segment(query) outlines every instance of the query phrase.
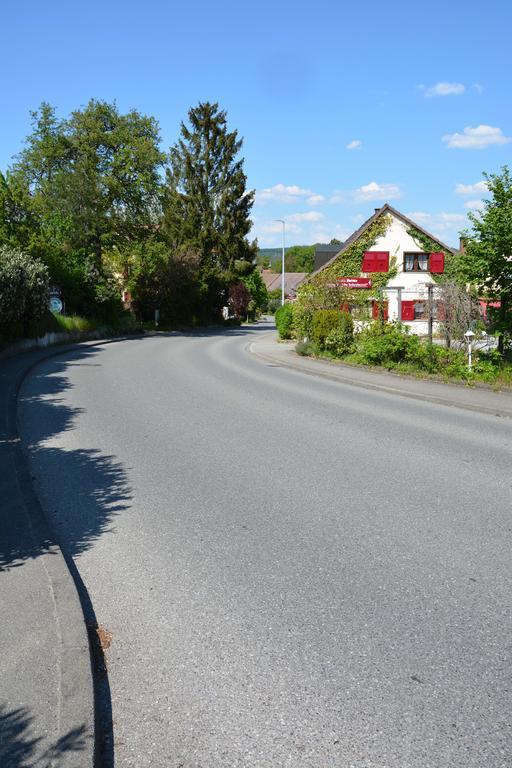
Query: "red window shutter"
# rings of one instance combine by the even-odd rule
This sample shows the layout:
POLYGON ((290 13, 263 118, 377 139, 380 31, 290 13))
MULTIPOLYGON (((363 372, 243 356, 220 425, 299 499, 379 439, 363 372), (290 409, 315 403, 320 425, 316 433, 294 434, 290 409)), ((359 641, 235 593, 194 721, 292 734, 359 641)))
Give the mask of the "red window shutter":
POLYGON ((375 271, 374 267, 375 263, 375 252, 365 251, 363 257, 362 267, 361 272, 371 272, 375 271))
POLYGON ((444 252, 434 252, 430 254, 430 273, 444 273, 444 252))
POLYGON ((384 252, 368 251, 364 253, 362 267, 362 272, 385 272, 389 271, 389 252, 384 252))
POLYGON ((389 272, 389 252, 375 252, 375 267, 374 271, 379 272, 389 272))
MULTIPOLYGON (((379 319, 379 314, 380 302, 375 300, 372 303, 372 319, 379 319)), ((386 320, 388 319, 388 303, 386 300, 383 304, 383 319, 386 320)))
POLYGON ((445 322, 446 320, 446 311, 444 302, 438 302, 437 305, 437 320, 441 322, 445 322))
POLYGON ((414 320, 414 309, 415 301, 401 301, 401 320, 407 321, 414 320))

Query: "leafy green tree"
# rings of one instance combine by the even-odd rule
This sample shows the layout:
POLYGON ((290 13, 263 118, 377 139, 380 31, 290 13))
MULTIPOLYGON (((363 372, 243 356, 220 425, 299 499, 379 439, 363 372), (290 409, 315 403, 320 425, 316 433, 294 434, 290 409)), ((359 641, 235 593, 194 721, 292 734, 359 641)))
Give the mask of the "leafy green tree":
POLYGON ((11 187, 22 192, 23 206, 28 211, 32 226, 27 247, 30 253, 43 259, 49 265, 52 281, 59 283, 65 292, 67 305, 76 310, 94 313, 108 305, 119 304, 119 287, 113 274, 109 270, 105 255, 117 249, 120 254, 129 252, 133 244, 152 236, 158 222, 161 186, 159 171, 165 159, 159 148, 158 126, 155 120, 133 111, 122 115, 114 104, 92 100, 84 109, 74 111, 67 120, 58 119, 53 108, 45 103, 32 116, 32 131, 10 174, 11 187))
MULTIPOLYGON (((285 270, 288 272, 305 272, 309 273, 313 270, 314 262, 314 256, 315 246, 304 246, 296 245, 289 248, 285 251, 285 270)), ((282 268, 282 258, 273 263, 273 271, 280 273, 282 268)))
POLYGON ((167 171, 167 192, 165 202, 164 229, 172 247, 191 246, 200 253, 203 268, 207 271, 228 273, 232 271, 236 260, 254 261, 256 253, 256 243, 250 244, 247 237, 252 225, 249 216, 254 200, 254 191, 247 191, 242 159, 239 155, 243 143, 236 130, 228 132, 226 112, 219 109, 218 104, 205 102, 189 110, 188 116, 190 125, 181 124, 181 137, 171 150, 169 167, 167 171))
POLYGON ((208 298, 209 286, 201 279, 200 258, 198 253, 184 247, 171 252, 167 243, 163 241, 149 241, 138 245, 133 255, 133 260, 128 284, 137 313, 144 319, 152 321, 156 308, 161 312, 161 320, 164 325, 193 325, 204 320, 203 310, 208 298))
POLYGON ((500 351, 503 351, 505 338, 512 336, 512 177, 508 167, 504 166, 499 174, 484 174, 491 197, 483 201, 483 210, 479 213, 469 213, 471 229, 463 233, 465 248, 463 253, 458 256, 456 269, 459 279, 471 284, 490 298, 501 301, 501 307, 491 313, 492 329, 498 335, 500 351))
POLYGON ((260 272, 258 269, 253 269, 250 274, 242 278, 242 280, 249 291, 251 298, 251 303, 250 310, 253 317, 266 309, 268 302, 268 292, 260 272))

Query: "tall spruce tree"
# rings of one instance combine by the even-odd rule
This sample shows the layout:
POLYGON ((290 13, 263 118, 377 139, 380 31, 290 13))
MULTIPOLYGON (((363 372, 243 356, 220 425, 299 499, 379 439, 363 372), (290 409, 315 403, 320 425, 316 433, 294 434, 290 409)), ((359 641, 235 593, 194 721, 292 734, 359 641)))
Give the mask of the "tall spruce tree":
POLYGON ((234 272, 237 261, 252 261, 256 254, 256 245, 249 243, 247 236, 251 228, 250 213, 254 200, 254 191, 247 191, 242 159, 239 154, 243 143, 236 130, 228 131, 226 113, 215 103, 204 102, 189 110, 188 116, 190 125, 181 124, 181 137, 171 149, 169 167, 167 171, 167 191, 164 220, 164 227, 172 247, 192 247, 198 251, 204 269, 213 273, 219 271, 225 275, 234 272))

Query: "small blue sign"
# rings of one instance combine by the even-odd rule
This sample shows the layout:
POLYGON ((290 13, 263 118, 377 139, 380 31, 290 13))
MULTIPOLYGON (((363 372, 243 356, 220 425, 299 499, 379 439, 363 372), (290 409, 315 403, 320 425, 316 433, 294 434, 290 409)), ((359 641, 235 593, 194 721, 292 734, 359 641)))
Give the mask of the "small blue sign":
POLYGON ((63 303, 60 298, 56 296, 52 296, 49 301, 50 311, 57 314, 61 313, 63 309, 63 303))

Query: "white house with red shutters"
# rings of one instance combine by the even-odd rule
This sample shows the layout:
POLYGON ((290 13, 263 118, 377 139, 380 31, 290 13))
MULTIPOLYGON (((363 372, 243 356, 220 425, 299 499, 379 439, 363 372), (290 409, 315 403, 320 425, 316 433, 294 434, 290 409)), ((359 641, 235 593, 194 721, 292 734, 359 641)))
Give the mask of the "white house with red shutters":
MULTIPOLYGON (((389 279, 380 290, 385 319, 400 320, 416 334, 424 335, 428 334, 427 303, 429 299, 429 286, 431 286, 431 298, 435 301, 435 277, 444 272, 446 259, 455 251, 419 225, 386 203, 374 213, 343 245, 337 254, 313 274, 318 274, 335 263, 344 252, 359 240, 380 216, 387 216, 388 225, 384 234, 379 235, 370 249, 363 253, 359 275, 340 275, 337 282, 355 290, 372 288, 372 277, 379 273, 390 273, 389 279)), ((372 316, 378 317, 380 301, 371 300, 372 316)))

